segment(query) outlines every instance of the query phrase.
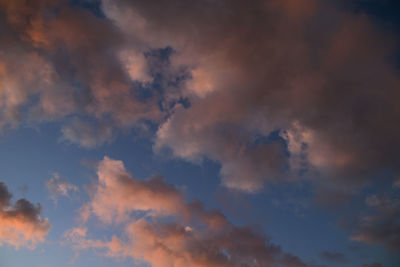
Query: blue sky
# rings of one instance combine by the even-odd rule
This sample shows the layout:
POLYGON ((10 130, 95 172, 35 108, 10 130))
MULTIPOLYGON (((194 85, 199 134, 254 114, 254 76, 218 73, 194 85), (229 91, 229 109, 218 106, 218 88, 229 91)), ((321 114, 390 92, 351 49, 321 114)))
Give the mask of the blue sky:
POLYGON ((38 0, 28 4, 23 1, 0 1, 0 27, 5 30, 0 42, 0 179, 0 267, 41 266, 150 266, 158 267, 209 266, 333 266, 394 267, 400 264, 399 250, 400 182, 398 165, 400 152, 397 99, 400 82, 397 59, 399 22, 395 15, 399 8, 395 1, 358 1, 330 3, 322 0, 308 0, 300 5, 294 1, 224 1, 217 3, 210 1, 151 1, 144 3, 132 1, 52 1, 38 0), (25 199, 40 208, 26 204, 19 206, 18 199, 25 199))

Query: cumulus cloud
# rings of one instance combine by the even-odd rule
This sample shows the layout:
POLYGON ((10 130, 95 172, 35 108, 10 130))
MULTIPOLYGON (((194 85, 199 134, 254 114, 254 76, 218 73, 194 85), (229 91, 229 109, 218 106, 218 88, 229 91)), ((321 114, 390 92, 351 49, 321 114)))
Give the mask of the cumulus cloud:
POLYGON ((122 258, 130 257, 137 261, 150 263, 153 267, 176 266, 254 266, 306 266, 298 257, 282 251, 280 247, 271 243, 263 234, 250 227, 244 226, 239 227, 234 225, 220 212, 216 210, 206 210, 201 202, 197 201, 189 202, 182 193, 172 185, 167 183, 160 177, 143 180, 133 178, 126 170, 122 162, 105 157, 98 165, 97 172, 98 180, 90 191, 91 199, 84 207, 84 216, 87 221, 91 215, 107 224, 114 223, 124 226, 124 234, 121 238, 114 234, 110 241, 91 238, 87 226, 81 226, 67 231, 64 235, 65 239, 78 251, 85 249, 93 249, 109 257, 122 258))
POLYGON ((45 240, 46 236, 50 229, 50 224, 47 219, 40 218, 41 208, 40 204, 35 205, 25 199, 20 199, 14 204, 10 203, 12 196, 9 192, 6 185, 2 182, 0 182, 0 245, 6 244, 12 246, 17 249, 21 247, 27 247, 32 249, 45 240))
POLYGON ((67 181, 62 179, 58 173, 54 173, 52 177, 47 181, 46 186, 47 189, 50 195, 50 198, 56 203, 59 196, 69 197, 71 193, 80 191, 79 190, 79 188, 75 185, 74 185, 67 181))
POLYGON ((372 195, 365 199, 367 206, 374 212, 364 216, 360 216, 357 224, 351 239, 368 244, 381 244, 388 248, 396 251, 400 251, 400 223, 398 219, 400 216, 400 201, 398 198, 387 195, 372 195))

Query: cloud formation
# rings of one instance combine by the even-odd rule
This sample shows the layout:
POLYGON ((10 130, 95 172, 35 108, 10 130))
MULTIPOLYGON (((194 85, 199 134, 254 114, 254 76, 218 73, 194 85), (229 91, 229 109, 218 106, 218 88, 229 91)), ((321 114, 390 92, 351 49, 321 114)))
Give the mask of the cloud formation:
POLYGON ((79 190, 79 188, 75 185, 74 185, 67 181, 62 179, 58 173, 54 173, 52 177, 53 178, 50 178, 46 184, 46 187, 50 195, 50 198, 56 203, 59 196, 69 197, 71 193, 80 191, 79 190))
POLYGON ((399 128, 397 122, 400 112, 397 106, 399 80, 397 68, 388 60, 394 53, 394 42, 364 14, 348 12, 339 5, 320 0, 307 0, 300 6, 294 1, 252 1, 250 5, 239 1, 130 1, 101 1, 101 15, 84 8, 72 8, 68 1, 3 1, 1 5, 1 20, 5 33, 0 39, 0 45, 4 53, 0 54, 0 129, 17 127, 21 122, 32 123, 65 118, 61 139, 88 148, 94 148, 111 141, 119 132, 139 128, 148 122, 159 126, 154 141, 154 151, 170 150, 173 156, 197 162, 206 157, 221 164, 222 184, 230 188, 248 192, 260 190, 266 182, 295 179, 309 179, 337 191, 349 191, 364 185, 384 168, 398 174, 399 128), (168 55, 154 51, 171 51, 168 55))
POLYGON ((97 171, 98 181, 90 190, 91 200, 82 209, 82 214, 87 221, 91 215, 107 224, 116 223, 124 226, 124 234, 122 238, 115 235, 108 241, 90 238, 87 227, 83 226, 72 229, 66 232, 64 236, 76 250, 91 249, 101 252, 106 256, 120 258, 130 257, 137 261, 150 263, 153 267, 182 266, 249 266, 306 266, 299 258, 283 251, 280 247, 269 242, 263 234, 247 226, 236 227, 220 212, 216 210, 206 210, 201 202, 197 201, 188 202, 183 194, 172 185, 167 183, 160 177, 143 180, 133 178, 126 170, 122 162, 105 157, 98 165, 97 171))
POLYGON ((140 92, 134 82, 147 82, 150 78, 145 75, 146 61, 142 52, 129 53, 132 49, 119 31, 109 21, 96 16, 86 9, 73 9, 68 2, 63 0, 51 1, 43 0, 32 3, 24 1, 0 1, 2 26, 7 32, 0 39, 0 45, 5 52, 0 55, 0 107, 2 111, 0 125, 3 129, 16 127, 21 121, 25 123, 36 123, 46 120, 61 119, 68 115, 73 115, 77 118, 63 130, 63 138, 80 144, 85 147, 92 147, 105 141, 112 136, 107 129, 102 138, 96 136, 97 132, 89 132, 93 141, 85 141, 89 134, 77 135, 82 126, 77 120, 84 116, 103 121, 105 117, 118 127, 131 127, 142 119, 157 120, 159 116, 159 109, 155 98, 140 101, 140 92), (81 143, 77 138, 82 138, 81 143))
POLYGON ((40 218, 41 208, 40 204, 34 205, 26 199, 20 199, 14 204, 10 203, 12 196, 9 192, 7 186, 2 182, 0 182, 0 245, 6 244, 12 246, 17 249, 21 247, 27 247, 32 249, 45 240, 46 236, 50 229, 50 224, 47 219, 40 218))
POLYGON ((145 181, 137 179, 132 179, 132 176, 126 171, 122 161, 115 160, 105 157, 98 165, 97 170, 98 181, 94 188, 90 188, 91 200, 82 210, 85 218, 86 211, 95 215, 102 221, 106 223, 112 223, 116 221, 125 221, 133 211, 151 212, 155 214, 173 214, 180 211, 184 213, 183 197, 174 186, 164 183, 161 177, 155 177, 145 181))
POLYGON ((156 6, 151 2, 111 1, 103 0, 103 9, 107 17, 113 20, 128 37, 137 38, 154 47, 170 46, 177 51, 171 59, 173 65, 186 65, 192 77, 182 89, 182 94, 189 97, 191 106, 187 108, 176 106, 172 114, 159 128, 155 143, 156 152, 168 147, 174 156, 195 162, 207 157, 221 164, 222 183, 228 187, 250 192, 260 189, 265 182, 289 177, 294 178, 307 171, 306 177, 312 177, 322 184, 331 184, 337 190, 363 185, 385 166, 397 172, 397 161, 396 152, 399 146, 396 136, 399 130, 395 122, 399 115, 396 102, 398 95, 399 80, 396 68, 386 59, 394 53, 390 41, 378 31, 365 15, 349 13, 324 1, 305 1, 300 9, 294 1, 254 1, 248 5, 243 5, 241 1, 207 1, 201 4, 195 1, 158 1, 156 6), (279 132, 280 138, 271 138, 274 132, 279 132))
MULTIPOLYGON (((125 0, 102 0, 97 13, 66 0, 0 0, 0 131, 47 121, 61 121, 61 141, 76 144, 84 148, 95 148, 113 141, 119 133, 148 127, 157 130, 148 132, 156 153, 168 152, 174 157, 198 163, 207 158, 220 164, 221 184, 231 189, 252 193, 262 189, 268 183, 305 180, 315 186, 319 203, 329 204, 349 199, 350 195, 373 180, 383 171, 391 173, 386 182, 399 187, 399 116, 399 73, 393 59, 397 44, 365 14, 346 11, 336 2, 320 0, 304 0, 301 4, 292 0, 256 0, 245 4, 239 0, 202 1, 186 0, 131 1, 125 0)), ((222 214, 206 211, 199 202, 188 202, 183 194, 159 177, 143 180, 133 179, 121 162, 105 158, 98 166, 98 182, 90 192, 92 200, 80 209, 84 222, 92 216, 107 224, 125 224, 128 237, 143 232, 141 249, 133 239, 121 240, 116 237, 109 242, 88 239, 88 232, 80 228, 72 233, 91 247, 150 261, 155 239, 184 259, 183 264, 202 264, 201 257, 186 247, 198 248, 210 241, 216 248, 208 254, 199 250, 209 264, 232 264, 233 253, 245 264, 250 265, 242 248, 229 248, 223 232, 216 231, 218 225, 224 225, 233 236, 242 230, 228 222, 222 214), (170 225, 160 222, 157 218, 170 216, 176 220, 170 225), (131 222, 132 214, 147 218, 131 222), (190 225, 198 219, 202 227, 190 225), (209 232, 225 242, 218 243, 209 232), (126 253, 125 247, 138 249, 126 253)), ((352 240, 398 249, 398 201, 375 196, 367 200, 367 204, 377 214, 360 217, 352 240)), ((22 200, 10 206, 8 195, 3 195, 4 215, 13 209, 16 215, 27 209, 34 215, 30 225, 41 224, 43 229, 39 237, 22 237, 35 244, 43 240, 49 226, 39 218, 40 208, 22 200)), ((282 262, 291 258, 246 227, 245 236, 261 246, 255 249, 276 255, 267 261, 282 262)), ((53 199, 76 189, 73 185, 55 177, 47 184, 53 199)), ((257 255, 259 262, 267 260, 257 255)), ((173 262, 178 258, 164 258, 173 262)))

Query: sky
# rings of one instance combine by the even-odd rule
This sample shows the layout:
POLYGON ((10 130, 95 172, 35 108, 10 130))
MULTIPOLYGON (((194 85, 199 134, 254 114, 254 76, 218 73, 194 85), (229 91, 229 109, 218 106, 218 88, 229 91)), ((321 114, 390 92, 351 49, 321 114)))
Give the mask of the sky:
POLYGON ((400 3, 388 0, 253 0, 0 0, 0 267, 128 266, 143 267, 393 267, 400 266, 400 74, 400 3))

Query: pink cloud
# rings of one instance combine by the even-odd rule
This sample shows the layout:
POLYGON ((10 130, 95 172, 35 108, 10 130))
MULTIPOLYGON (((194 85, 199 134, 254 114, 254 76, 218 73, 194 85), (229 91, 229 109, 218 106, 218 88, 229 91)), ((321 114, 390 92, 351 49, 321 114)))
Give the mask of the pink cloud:
POLYGON ((185 207, 183 204, 183 196, 174 187, 163 182, 162 177, 157 177, 144 181, 137 179, 133 179, 131 175, 126 171, 122 161, 115 160, 105 157, 99 164, 97 169, 98 181, 91 191, 91 200, 85 209, 89 209, 91 213, 95 215, 102 221, 108 223, 126 220, 132 212, 137 211, 149 212, 153 214, 165 215, 181 212, 185 212, 185 207))
POLYGON ((27 4, 23 1, 2 1, 0 4, 5 13, 5 27, 8 34, 1 37, 1 45, 5 53, 0 56, 0 128, 15 127, 21 122, 32 124, 47 120, 69 119, 62 128, 62 139, 87 148, 93 148, 112 141, 119 132, 137 129, 147 122, 159 125, 154 140, 154 151, 170 150, 173 156, 197 162, 207 158, 221 164, 222 185, 246 192, 257 192, 266 184, 284 179, 308 179, 317 184, 334 184, 338 188, 350 188, 356 190, 366 184, 380 171, 386 168, 398 172, 399 127, 397 122, 400 112, 397 105, 399 81, 396 67, 387 60, 393 53, 395 45, 390 36, 382 32, 366 15, 347 12, 327 1, 309 0, 300 4, 295 0, 273 1, 254 1, 246 6, 239 0, 188 4, 184 1, 159 1, 156 6, 150 2, 114 1, 103 0, 101 5, 105 18, 96 17, 86 9, 73 9, 64 1, 41 0, 27 4), (152 62, 150 52, 167 47, 173 51, 165 64, 152 62), (161 82, 162 92, 149 89, 142 98, 142 89, 153 82, 158 73, 165 81, 161 82), (284 140, 261 141, 279 131, 284 140), (189 104, 184 107, 178 104, 183 98, 189 104))
POLYGON ((266 266, 270 264, 280 264, 284 266, 306 266, 299 258, 283 252, 279 246, 270 243, 264 235, 255 231, 249 227, 238 227, 229 222, 225 216, 219 211, 209 211, 204 208, 202 203, 198 201, 188 202, 180 191, 160 178, 145 181, 133 178, 126 170, 122 162, 105 157, 98 165, 97 170, 98 180, 90 192, 91 200, 83 206, 86 217, 93 215, 104 223, 117 223, 124 226, 124 234, 120 237, 113 235, 110 241, 90 238, 87 226, 81 226, 67 231, 64 236, 67 243, 71 244, 76 251, 91 249, 105 256, 121 259, 131 258, 136 261, 149 263, 154 267, 177 266, 266 266))
POLYGON ((47 219, 40 219, 41 207, 38 203, 37 207, 25 199, 20 199, 12 206, 10 202, 12 196, 8 191, 7 187, 4 183, 0 182, 0 245, 6 244, 12 246, 17 249, 21 247, 35 248, 38 244, 44 242, 47 234, 49 231, 51 226, 47 219))

